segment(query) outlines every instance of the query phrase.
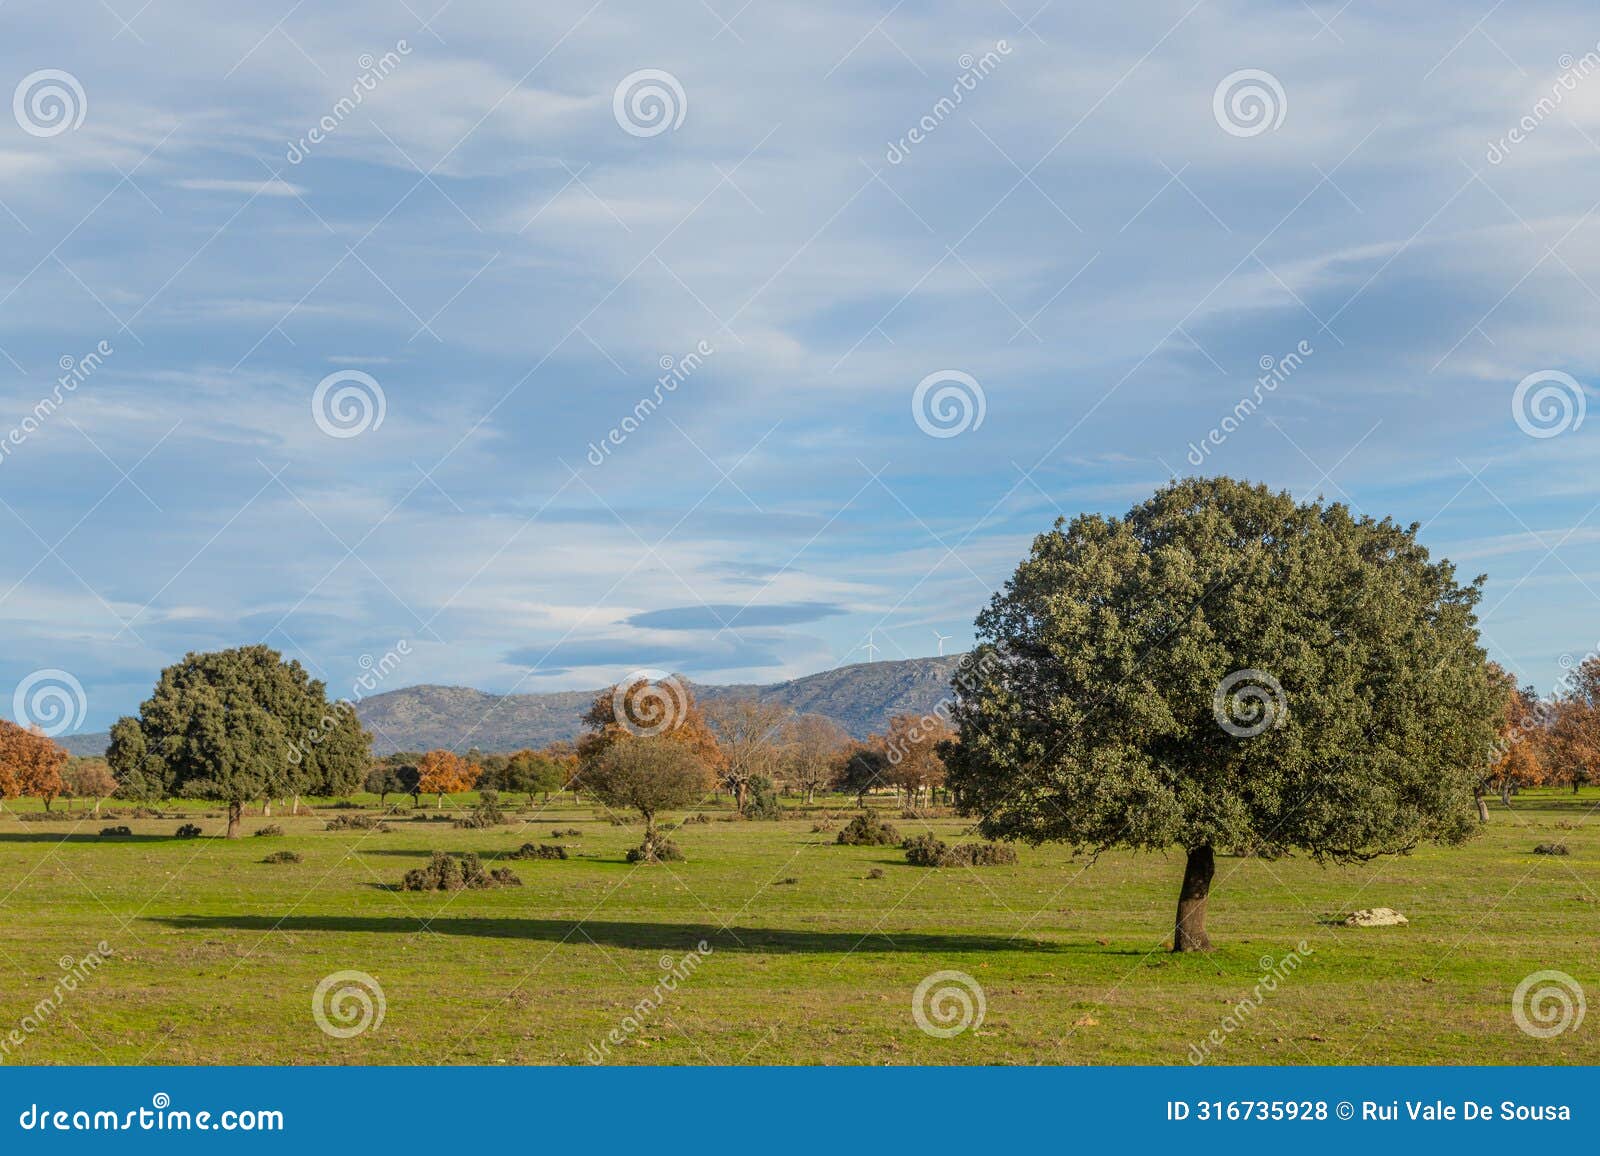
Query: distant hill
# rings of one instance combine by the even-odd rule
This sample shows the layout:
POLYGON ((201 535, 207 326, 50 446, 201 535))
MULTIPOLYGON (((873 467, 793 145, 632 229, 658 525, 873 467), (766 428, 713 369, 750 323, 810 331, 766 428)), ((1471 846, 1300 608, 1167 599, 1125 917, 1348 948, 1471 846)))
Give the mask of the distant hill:
MULTIPOLYGON (((356 710, 362 722, 373 734, 375 753, 475 746, 491 754, 575 737, 581 729, 580 718, 595 697, 597 690, 505 695, 496 695, 469 688, 423 685, 383 693, 361 701, 356 710)), ((962 656, 956 655, 849 665, 777 684, 709 685, 691 684, 700 702, 745 696, 778 702, 797 711, 828 716, 856 739, 883 730, 892 714, 928 712, 949 693, 949 682, 962 656)), ((65 736, 56 740, 76 755, 103 754, 108 736, 101 733, 65 736)))

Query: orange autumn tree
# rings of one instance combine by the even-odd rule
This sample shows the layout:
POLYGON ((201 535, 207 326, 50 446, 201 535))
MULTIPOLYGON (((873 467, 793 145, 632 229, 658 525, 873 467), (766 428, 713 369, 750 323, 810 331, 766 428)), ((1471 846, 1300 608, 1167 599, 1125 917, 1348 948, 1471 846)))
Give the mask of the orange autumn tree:
POLYGON ((722 772, 725 758, 705 713, 686 682, 672 675, 653 678, 635 678, 599 692, 582 721, 589 730, 578 739, 576 753, 580 767, 591 767, 616 741, 636 737, 660 737, 687 747, 713 775, 722 772))
POLYGON ((0 798, 14 798, 20 795, 41 798, 47 811, 55 797, 61 794, 65 787, 61 773, 69 758, 68 752, 36 728, 24 728, 6 720, 0 720, 0 798))
POLYGON ((443 806, 446 795, 471 789, 478 779, 481 769, 449 750, 437 749, 425 753, 417 764, 418 774, 417 794, 434 793, 439 796, 439 806, 443 806))
POLYGON ((1557 778, 1576 792, 1581 785, 1600 778, 1600 656, 1592 655, 1565 676, 1554 703, 1554 717, 1551 727, 1551 758, 1558 770, 1557 778))
MULTIPOLYGON (((1506 692, 1506 703, 1484 786, 1496 788, 1503 803, 1509 807, 1511 790, 1538 785, 1549 780, 1553 768, 1547 749, 1550 742, 1549 707, 1531 686, 1518 688, 1512 675, 1491 663, 1491 676, 1501 683, 1506 692)), ((1480 789, 1479 796, 1479 821, 1487 819, 1480 789)))
POLYGON ((945 785, 946 765, 939 751, 939 744, 956 739, 956 734, 945 719, 938 714, 918 715, 904 714, 892 717, 883 742, 890 766, 885 776, 887 782, 906 792, 909 806, 915 806, 925 792, 930 802, 935 791, 945 785))

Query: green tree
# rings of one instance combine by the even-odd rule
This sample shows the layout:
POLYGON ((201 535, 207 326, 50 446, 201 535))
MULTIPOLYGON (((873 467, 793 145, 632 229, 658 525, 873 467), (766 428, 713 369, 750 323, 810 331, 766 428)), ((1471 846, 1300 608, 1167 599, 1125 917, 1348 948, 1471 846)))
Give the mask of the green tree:
POLYGON ((613 741, 595 758, 585 762, 579 773, 578 786, 612 808, 637 810, 646 822, 646 832, 640 855, 647 863, 656 861, 655 848, 659 837, 654 823, 658 812, 687 806, 699 800, 711 785, 711 774, 699 756, 687 745, 665 737, 639 738, 628 736, 613 741))
POLYGON ((1433 562, 1410 528, 1224 478, 1176 480, 1121 519, 1085 514, 1036 538, 1030 555, 978 619, 981 653, 955 694, 959 742, 945 748, 951 785, 986 837, 1070 843, 1079 848, 1184 849, 1186 861, 1173 942, 1174 951, 1209 949, 1204 917, 1217 849, 1275 856, 1298 848, 1323 861, 1363 860, 1433 842, 1457 844, 1473 832, 1473 791, 1486 769, 1505 695, 1479 646, 1474 612, 1483 579, 1460 586, 1448 561, 1433 562))
POLYGON ((155 799, 178 795, 216 800, 228 804, 228 838, 238 837, 244 805, 251 800, 295 794, 340 795, 353 791, 365 777, 370 739, 346 703, 329 704, 323 682, 312 679, 297 661, 285 662, 275 650, 258 645, 211 653, 192 653, 163 671, 150 698, 141 704, 139 716, 120 719, 112 728, 108 762, 128 797, 155 799))
POLYGON ((832 784, 836 790, 856 796, 858 806, 864 807, 866 793, 885 784, 891 765, 887 752, 879 745, 870 742, 856 744, 845 749, 837 758, 832 784))
POLYGON ((564 762, 546 752, 526 749, 510 756, 500 776, 502 788, 509 792, 519 792, 528 794, 530 801, 535 793, 542 793, 547 801, 550 794, 562 790, 567 782, 568 770, 564 762))

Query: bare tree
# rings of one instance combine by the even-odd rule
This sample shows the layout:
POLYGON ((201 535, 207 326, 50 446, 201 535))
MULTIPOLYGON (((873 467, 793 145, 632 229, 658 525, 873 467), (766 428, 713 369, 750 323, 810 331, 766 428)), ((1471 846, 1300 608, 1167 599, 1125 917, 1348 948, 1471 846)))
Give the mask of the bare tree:
POLYGON ((812 802, 816 791, 827 786, 834 776, 836 759, 850 741, 848 734, 832 720, 823 715, 807 713, 796 716, 785 729, 782 769, 786 781, 797 790, 803 792, 806 803, 812 802))
POLYGON ((706 712, 716 736, 723 760, 719 773, 722 784, 733 792, 738 812, 745 812, 750 779, 759 776, 776 778, 780 768, 786 724, 792 715, 790 708, 774 702, 765 702, 755 699, 738 698, 716 701, 709 705, 706 712))

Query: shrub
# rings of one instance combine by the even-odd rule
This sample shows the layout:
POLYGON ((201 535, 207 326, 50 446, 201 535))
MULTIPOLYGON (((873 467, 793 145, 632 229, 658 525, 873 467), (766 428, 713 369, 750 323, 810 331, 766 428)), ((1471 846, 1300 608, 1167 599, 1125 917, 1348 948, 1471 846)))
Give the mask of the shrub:
POLYGON ((350 810, 359 809, 359 804, 349 799, 339 799, 330 804, 330 809, 341 810, 350 810))
POLYGON ((902 845, 908 863, 913 866, 928 867, 936 867, 942 865, 950 850, 947 844, 930 834, 922 834, 903 841, 902 845))
POLYGON ((681 825, 686 825, 691 824, 702 825, 711 823, 711 818, 703 812, 701 812, 683 819, 681 825))
POLYGON ((400 885, 402 890, 415 891, 451 891, 521 885, 521 881, 508 867, 486 872, 478 855, 474 853, 457 856, 434 850, 429 865, 406 872, 400 885))
POLYGON ((751 776, 744 815, 748 819, 760 821, 774 821, 782 818, 782 810, 777 792, 771 779, 765 776, 751 776))
POLYGON ((899 841, 898 833, 891 823, 881 820, 875 813, 868 811, 856 816, 838 833, 836 844, 855 846, 880 846, 893 845, 899 841))
POLYGON ((1568 847, 1563 843, 1543 843, 1536 846, 1533 853, 1540 855, 1565 856, 1570 853, 1568 847))
POLYGON ((131 830, 128 826, 123 825, 121 826, 112 826, 103 828, 99 834, 103 837, 128 837, 133 834, 131 830))
POLYGON ((280 850, 267 855, 261 862, 265 864, 296 863, 302 862, 302 856, 297 852, 290 850, 280 850))
POLYGON ((786 877, 776 881, 774 885, 798 885, 800 881, 798 877, 786 877))
POLYGON ((390 829, 386 823, 376 816, 368 814, 357 814, 353 815, 341 815, 327 822, 325 829, 330 831, 349 830, 369 830, 382 832, 390 829))
POLYGON ((492 791, 483 791, 480 797, 480 803, 465 817, 454 821, 454 826, 463 829, 484 829, 503 824, 506 820, 498 800, 498 795, 492 791))
POLYGON ((525 843, 517 850, 508 854, 506 858, 510 859, 531 860, 565 860, 569 858, 567 850, 564 846, 557 845, 525 843))
POLYGON ((275 824, 270 824, 256 830, 253 834, 257 837, 274 837, 285 835, 284 829, 279 825, 275 824))
POLYGON ((882 868, 875 868, 870 869, 866 877, 872 880, 882 879, 886 876, 882 868))
POLYGON ((1018 861, 1015 851, 1004 845, 989 843, 969 843, 951 847, 930 834, 924 834, 906 840, 902 845, 909 865, 928 867, 1013 865, 1018 861))
POLYGON ((821 820, 813 825, 812 830, 813 833, 824 833, 834 831, 836 825, 830 820, 821 820))
POLYGON ((190 823, 185 823, 179 827, 175 833, 175 837, 181 839, 187 839, 200 837, 203 833, 202 829, 197 825, 190 823))
POLYGON ((554 828, 551 833, 553 838, 572 837, 581 837, 582 833, 578 828, 569 828, 564 830, 560 828, 554 828))
POLYGON ((959 845, 951 849, 943 865, 971 866, 996 866, 1015 865, 1018 860, 1016 852, 1008 846, 992 843, 970 843, 959 845))
POLYGON ((652 842, 648 841, 628 851, 626 858, 629 863, 655 863, 684 861, 685 857, 680 848, 670 840, 659 836, 652 842))

